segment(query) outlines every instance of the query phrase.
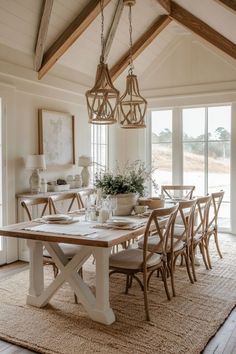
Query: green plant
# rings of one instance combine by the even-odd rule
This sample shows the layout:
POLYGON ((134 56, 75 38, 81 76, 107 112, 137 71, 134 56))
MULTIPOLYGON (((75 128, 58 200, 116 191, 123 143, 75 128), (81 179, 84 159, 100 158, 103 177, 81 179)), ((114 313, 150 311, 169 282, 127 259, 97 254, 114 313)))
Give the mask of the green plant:
POLYGON ((136 193, 140 196, 144 196, 146 187, 146 183, 151 179, 151 175, 153 171, 150 171, 146 168, 144 163, 139 160, 137 160, 132 163, 128 162, 122 168, 118 167, 113 171, 109 171, 95 175, 95 186, 100 189, 104 195, 112 195, 128 193, 136 193))

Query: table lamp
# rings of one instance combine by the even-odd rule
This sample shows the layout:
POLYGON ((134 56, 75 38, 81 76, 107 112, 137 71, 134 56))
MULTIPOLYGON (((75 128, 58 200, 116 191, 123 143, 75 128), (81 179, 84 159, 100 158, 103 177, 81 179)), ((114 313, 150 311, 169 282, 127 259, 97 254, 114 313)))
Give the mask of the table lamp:
POLYGON ((41 179, 39 174, 39 170, 46 170, 45 156, 43 155, 28 155, 26 161, 26 169, 33 170, 32 175, 31 175, 29 180, 30 188, 31 193, 39 193, 40 191, 41 179))
POLYGON ((83 167, 82 171, 81 172, 82 183, 82 187, 88 187, 90 178, 90 176, 88 168, 92 163, 91 161, 91 157, 89 156, 82 155, 81 157, 80 155, 78 162, 78 166, 83 167))

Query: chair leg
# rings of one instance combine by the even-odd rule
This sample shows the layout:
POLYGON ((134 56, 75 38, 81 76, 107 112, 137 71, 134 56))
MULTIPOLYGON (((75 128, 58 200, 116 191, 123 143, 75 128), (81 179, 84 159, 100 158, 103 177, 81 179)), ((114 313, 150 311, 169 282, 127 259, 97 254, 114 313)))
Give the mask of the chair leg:
POLYGON ((205 249, 203 243, 201 242, 203 242, 202 240, 199 244, 199 246, 203 259, 206 269, 209 270, 209 268, 206 257, 205 253, 205 249))
POLYGON ((214 236, 216 246, 218 253, 221 259, 222 258, 223 258, 222 254, 219 247, 218 235, 217 231, 215 231, 214 236))
POLYGON ((194 281, 191 274, 189 260, 189 252, 190 251, 186 250, 186 253, 183 253, 184 259, 185 257, 185 262, 187 271, 189 278, 190 281, 193 285, 194 281))
POLYGON ((147 287, 147 273, 145 270, 143 273, 143 287, 144 299, 144 303, 146 315, 146 320, 149 321, 150 321, 150 317, 149 310, 148 302, 147 287))
POLYGON ((195 250, 193 247, 190 251, 191 266, 192 268, 193 278, 196 283, 197 280, 195 266, 195 250))
POLYGON ((166 273, 166 266, 165 266, 161 269, 162 279, 164 284, 165 290, 167 297, 168 301, 169 300, 170 302, 171 298, 168 287, 166 273))
POLYGON ((56 278, 56 275, 57 277, 59 271, 57 265, 56 267, 55 263, 52 264, 53 268, 54 278, 56 278))
POLYGON ((126 276, 126 281, 125 294, 128 294, 128 292, 130 281, 130 276, 128 273, 126 276))
POLYGON ((209 238, 207 238, 206 240, 205 238, 204 245, 206 253, 207 260, 209 268, 212 269, 211 261, 210 257, 209 248, 209 238))
POLYGON ((174 269, 173 258, 171 257, 169 269, 170 270, 171 284, 173 297, 177 296, 176 295, 175 289, 174 278, 174 269))

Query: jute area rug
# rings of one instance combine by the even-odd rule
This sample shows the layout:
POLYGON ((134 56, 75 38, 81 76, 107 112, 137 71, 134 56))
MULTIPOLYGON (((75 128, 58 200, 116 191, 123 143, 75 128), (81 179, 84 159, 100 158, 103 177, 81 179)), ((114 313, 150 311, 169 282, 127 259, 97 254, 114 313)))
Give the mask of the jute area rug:
MULTIPOLYGON (((173 354, 184 353, 189 354, 200 353, 236 304, 236 243, 229 240, 224 242, 223 253, 224 257, 221 261, 215 254, 212 258, 213 268, 210 272, 206 270, 202 266, 197 268, 198 282, 193 285, 189 283, 185 268, 178 267, 176 274, 176 284, 177 296, 168 302, 160 279, 154 276, 151 282, 149 298, 152 321, 149 323, 145 321, 145 316, 142 293, 135 281, 128 296, 124 294, 125 279, 120 275, 111 276, 110 288, 111 296, 111 304, 118 320, 110 326, 101 325, 90 320, 82 306, 74 303, 73 293, 67 284, 54 296, 49 305, 41 310, 25 304, 28 285, 28 270, 23 271, 8 278, 0 281, 0 296, 1 300, 0 313, 0 338, 13 343, 41 353, 49 354, 96 353, 135 353, 152 353, 173 354)), ((85 278, 93 288, 94 274, 90 264, 85 272, 85 278)), ((47 281, 52 280, 52 272, 49 266, 45 270, 47 281)))

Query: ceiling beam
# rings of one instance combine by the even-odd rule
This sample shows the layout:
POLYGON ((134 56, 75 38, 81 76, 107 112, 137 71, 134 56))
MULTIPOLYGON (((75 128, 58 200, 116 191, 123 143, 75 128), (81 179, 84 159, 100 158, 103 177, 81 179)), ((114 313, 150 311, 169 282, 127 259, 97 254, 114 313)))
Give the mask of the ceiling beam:
POLYGON ((169 15, 171 11, 171 0, 157 0, 160 5, 166 10, 169 15))
POLYGON ((231 10, 235 11, 236 13, 236 0, 216 0, 217 2, 231 10))
MULTIPOLYGON (((166 15, 162 15, 157 19, 145 33, 133 44, 132 49, 132 55, 133 59, 137 58, 144 50, 157 36, 157 35, 161 33, 171 21, 170 17, 166 15)), ((131 52, 127 51, 110 70, 110 75, 113 82, 126 68, 127 68, 129 64, 129 59, 130 53, 131 52)))
POLYGON ((107 35, 105 41, 103 53, 104 61, 106 62, 108 56, 114 39, 115 35, 124 7, 124 2, 119 0, 117 2, 117 6, 115 12, 107 35))
MULTIPOLYGON (((42 65, 38 73, 38 78, 41 79, 49 70, 56 62, 81 35, 88 27, 97 16, 100 12, 100 0, 91 0, 83 9, 67 28, 57 39, 47 51, 44 55, 42 65)), ((112 0, 103 0, 104 7, 112 0)))
POLYGON ((42 62, 44 51, 46 40, 49 24, 52 9, 53 3, 54 0, 44 0, 42 6, 41 17, 38 32, 35 49, 34 66, 34 70, 37 71, 40 69, 42 62))
POLYGON ((176 21, 204 39, 232 57, 236 60, 236 45, 228 39, 219 33, 207 24, 189 12, 173 1, 171 1, 171 12, 170 17, 176 21))

